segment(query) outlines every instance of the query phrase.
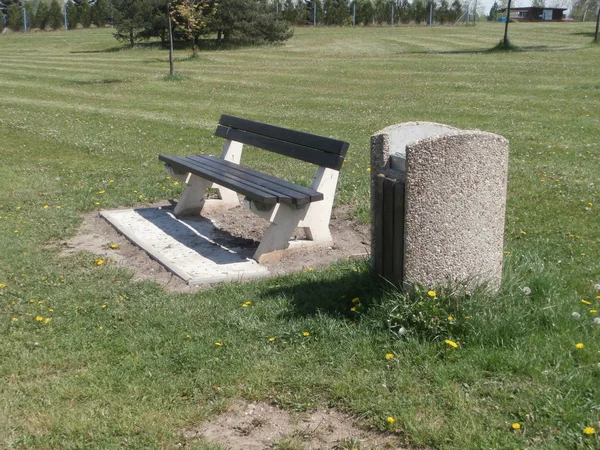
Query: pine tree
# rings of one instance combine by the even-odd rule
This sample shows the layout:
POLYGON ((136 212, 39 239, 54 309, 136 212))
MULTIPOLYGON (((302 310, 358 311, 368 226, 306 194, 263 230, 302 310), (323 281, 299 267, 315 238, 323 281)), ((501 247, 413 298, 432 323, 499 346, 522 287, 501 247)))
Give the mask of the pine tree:
POLYGON ((41 0, 37 6, 35 14, 35 22, 36 26, 42 30, 45 30, 48 25, 49 19, 49 9, 48 4, 41 0))
POLYGON ((499 7, 497 2, 496 0, 490 9, 488 16, 488 21, 496 21, 497 19, 498 11, 499 7))
POLYGON ((78 11, 78 15, 79 23, 85 28, 89 28, 92 22, 91 12, 91 8, 89 4, 88 0, 80 0, 78 11))
POLYGON ((372 24, 374 17, 374 7, 371 0, 356 0, 356 23, 359 24, 368 25, 372 24))
POLYGON ((20 5, 16 3, 14 3, 9 6, 7 16, 8 16, 7 21, 7 27, 14 31, 18 31, 23 29, 24 25, 23 11, 20 5))
POLYGON ((76 4, 71 0, 67 0, 69 1, 66 3, 67 19, 67 25, 69 29, 75 29, 78 23, 79 23, 78 12, 76 4))
POLYGON ((109 16, 109 6, 106 0, 96 0, 96 2, 93 6, 91 10, 91 16, 92 22, 98 27, 102 28, 106 26, 107 20, 109 16))
POLYGON ((208 30, 217 33, 217 42, 232 42, 240 44, 255 43, 272 43, 288 39, 294 34, 287 22, 278 18, 272 8, 264 0, 222 0, 218 2, 217 10, 208 30))
POLYGON ((52 0, 48 12, 48 24, 53 30, 57 30, 63 26, 63 13, 62 9, 57 0, 52 0))

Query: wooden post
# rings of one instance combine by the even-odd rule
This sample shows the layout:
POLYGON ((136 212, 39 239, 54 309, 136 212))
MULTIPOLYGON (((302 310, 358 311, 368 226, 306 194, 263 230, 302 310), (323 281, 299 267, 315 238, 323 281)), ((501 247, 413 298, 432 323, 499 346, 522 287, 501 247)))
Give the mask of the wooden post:
POLYGON ((600 3, 599 5, 597 14, 597 18, 595 32, 594 42, 598 43, 599 41, 599 35, 600 17, 600 3))
POLYGON ((169 57, 170 75, 173 76, 174 74, 173 47, 173 37, 171 20, 170 11, 170 7, 171 3, 170 1, 167 5, 168 20, 169 38, 169 57))

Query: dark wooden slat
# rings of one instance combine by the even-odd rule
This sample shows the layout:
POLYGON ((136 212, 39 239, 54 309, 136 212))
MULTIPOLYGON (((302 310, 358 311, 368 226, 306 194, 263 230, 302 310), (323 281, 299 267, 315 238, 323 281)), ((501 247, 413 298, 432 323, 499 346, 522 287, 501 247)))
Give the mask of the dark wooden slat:
POLYGON ((313 189, 304 187, 255 170, 250 168, 233 163, 211 155, 194 155, 186 157, 188 159, 217 168, 250 180, 260 186, 279 192, 292 198, 298 200, 297 204, 301 204, 309 202, 318 201, 323 199, 323 194, 313 189))
POLYGON ((272 138, 240 130, 219 125, 215 131, 215 135, 226 139, 235 141, 294 158, 321 166, 339 170, 342 166, 344 158, 338 155, 308 148, 297 144, 286 142, 272 138))
POLYGON ((349 143, 342 141, 312 134, 271 125, 227 115, 222 115, 219 124, 229 127, 273 138, 326 152, 335 154, 344 157, 349 147, 349 143))
MULTIPOLYGON (((285 202, 285 199, 272 192, 268 192, 266 189, 257 187, 248 183, 243 180, 236 180, 226 174, 214 172, 215 171, 197 164, 184 158, 175 156, 159 155, 159 159, 177 168, 179 168, 233 190, 246 196, 253 200, 267 204, 273 204, 281 201, 285 202)), ((291 199, 288 198, 288 202, 291 203, 291 199)))
POLYGON ((382 242, 383 252, 383 268, 382 273, 385 278, 390 281, 393 281, 393 260, 392 245, 394 233, 394 200, 393 189, 394 181, 386 178, 383 183, 383 238, 382 242))
POLYGON ((394 205, 394 233, 392 246, 393 258, 393 278, 391 281, 398 286, 402 286, 404 275, 404 237, 405 215, 405 184, 401 181, 396 181, 393 187, 394 205))

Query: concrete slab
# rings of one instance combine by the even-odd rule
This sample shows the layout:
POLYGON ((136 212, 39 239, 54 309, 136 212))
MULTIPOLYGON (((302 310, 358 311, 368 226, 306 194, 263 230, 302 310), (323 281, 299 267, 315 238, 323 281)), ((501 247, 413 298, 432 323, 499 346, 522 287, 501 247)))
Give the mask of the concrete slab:
POLYGON ((248 257, 254 250, 234 246, 229 247, 213 224, 206 218, 195 218, 180 220, 174 216, 169 208, 155 207, 157 208, 146 208, 102 211, 100 214, 120 232, 168 269, 191 285, 215 283, 225 281, 236 281, 269 275, 268 269, 248 257))

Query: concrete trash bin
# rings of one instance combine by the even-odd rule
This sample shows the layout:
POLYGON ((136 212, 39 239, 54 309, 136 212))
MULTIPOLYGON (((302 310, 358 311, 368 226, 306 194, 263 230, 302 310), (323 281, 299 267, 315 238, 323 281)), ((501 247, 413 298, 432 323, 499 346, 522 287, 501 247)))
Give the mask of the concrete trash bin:
POLYGON ((373 134, 371 141, 372 266, 375 271, 393 283, 408 289, 415 283, 429 287, 459 284, 468 289, 483 284, 494 290, 498 290, 501 282, 508 162, 508 141, 501 136, 481 131, 461 130, 442 124, 426 122, 410 122, 390 126, 373 134))

